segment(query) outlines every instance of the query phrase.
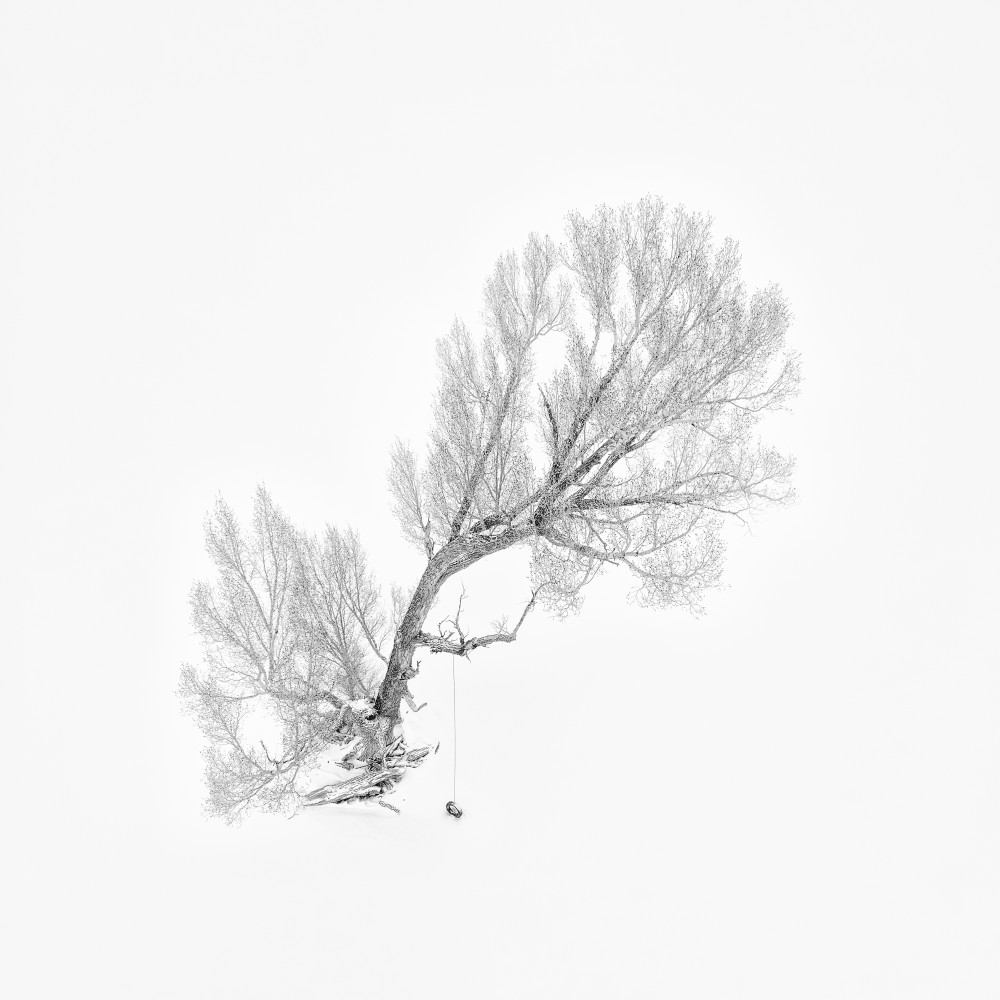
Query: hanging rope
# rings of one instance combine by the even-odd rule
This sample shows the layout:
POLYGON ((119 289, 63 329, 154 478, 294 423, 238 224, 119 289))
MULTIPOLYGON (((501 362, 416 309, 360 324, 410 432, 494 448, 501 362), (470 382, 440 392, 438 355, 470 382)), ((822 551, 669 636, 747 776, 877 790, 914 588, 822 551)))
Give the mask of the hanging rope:
POLYGON ((452 653, 453 706, 453 799, 457 799, 457 691, 456 680, 455 657, 452 653))
POLYGON ((457 695, 455 665, 455 657, 452 653, 453 708, 453 799, 446 804, 446 811, 455 818, 461 817, 462 811, 455 801, 457 797, 457 695))

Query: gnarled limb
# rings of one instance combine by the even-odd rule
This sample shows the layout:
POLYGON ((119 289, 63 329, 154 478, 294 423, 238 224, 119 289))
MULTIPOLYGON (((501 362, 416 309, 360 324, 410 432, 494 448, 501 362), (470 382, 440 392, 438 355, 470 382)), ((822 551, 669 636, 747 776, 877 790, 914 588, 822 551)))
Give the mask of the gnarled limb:
POLYGON ((516 640, 518 632, 528 614, 536 602, 539 593, 545 584, 534 590, 531 597, 514 628, 509 631, 503 628, 492 634, 475 637, 466 637, 462 631, 458 619, 459 613, 451 621, 458 635, 458 642, 451 639, 455 633, 450 631, 446 634, 439 629, 439 634, 435 636, 422 632, 417 635, 417 644, 428 647, 432 653, 448 652, 465 657, 474 650, 498 642, 512 642, 516 640))

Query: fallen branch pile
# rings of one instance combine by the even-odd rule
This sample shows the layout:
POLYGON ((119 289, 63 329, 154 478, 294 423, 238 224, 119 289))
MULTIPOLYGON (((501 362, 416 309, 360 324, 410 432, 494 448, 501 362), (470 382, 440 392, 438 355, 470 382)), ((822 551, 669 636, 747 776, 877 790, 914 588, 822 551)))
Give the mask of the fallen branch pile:
POLYGON ((366 761, 355 762, 354 757, 360 747, 355 747, 338 764, 348 769, 364 766, 365 773, 341 782, 330 783, 303 795, 303 805, 308 806, 345 803, 379 796, 381 804, 398 812, 397 808, 383 801, 380 797, 392 790, 406 768, 418 766, 431 751, 431 747, 427 746, 407 751, 400 735, 386 750, 384 756, 366 761))

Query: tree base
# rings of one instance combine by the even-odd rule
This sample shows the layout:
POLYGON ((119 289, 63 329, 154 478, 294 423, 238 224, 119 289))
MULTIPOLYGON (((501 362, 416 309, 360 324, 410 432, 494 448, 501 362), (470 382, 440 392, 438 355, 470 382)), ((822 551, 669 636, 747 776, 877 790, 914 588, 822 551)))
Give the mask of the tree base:
POLYGON ((409 768, 419 766, 431 751, 430 745, 407 751, 400 734, 388 747, 373 747, 366 739, 362 745, 348 752, 339 765, 348 769, 364 766, 366 770, 365 774, 340 782, 330 783, 302 796, 303 805, 308 806, 339 804, 373 798, 379 799, 380 804, 399 812, 397 808, 381 800, 382 796, 391 791, 409 768))

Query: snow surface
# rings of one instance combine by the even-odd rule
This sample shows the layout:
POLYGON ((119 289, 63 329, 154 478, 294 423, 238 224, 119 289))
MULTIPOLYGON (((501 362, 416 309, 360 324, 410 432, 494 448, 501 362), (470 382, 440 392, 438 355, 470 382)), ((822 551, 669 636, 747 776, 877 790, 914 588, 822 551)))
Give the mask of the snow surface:
MULTIPOLYGON (((275 1000, 287 998, 673 998, 684 1000, 992 1000, 1000 996, 1000 677, 997 667, 996 368, 997 191, 995 4, 801 4, 391 4, 175 0, 165 3, 7 1, 0 15, 0 410, 3 810, 0 994, 13 1000, 275 1000), (703 619, 626 607, 614 585, 596 585, 578 619, 556 624, 533 612, 514 646, 484 650, 458 669, 459 821, 443 810, 452 795, 450 662, 426 656, 409 739, 443 744, 399 789, 400 816, 373 804, 314 808, 293 819, 255 818, 236 828, 202 821, 199 741, 174 696, 180 663, 198 658, 184 599, 207 569, 199 528, 218 491, 244 519, 260 480, 296 525, 356 527, 383 588, 415 582, 421 558, 398 537, 383 483, 396 434, 422 448, 434 384, 434 342, 458 315, 478 331, 483 281, 500 253, 522 246, 530 230, 560 236, 564 212, 651 194, 715 215, 715 233, 740 240, 748 286, 780 282, 796 317, 789 339, 804 354, 804 394, 767 437, 798 457, 799 504, 733 536, 725 580, 703 619)), ((467 578, 470 631, 524 607, 525 567, 515 558, 467 578)))

